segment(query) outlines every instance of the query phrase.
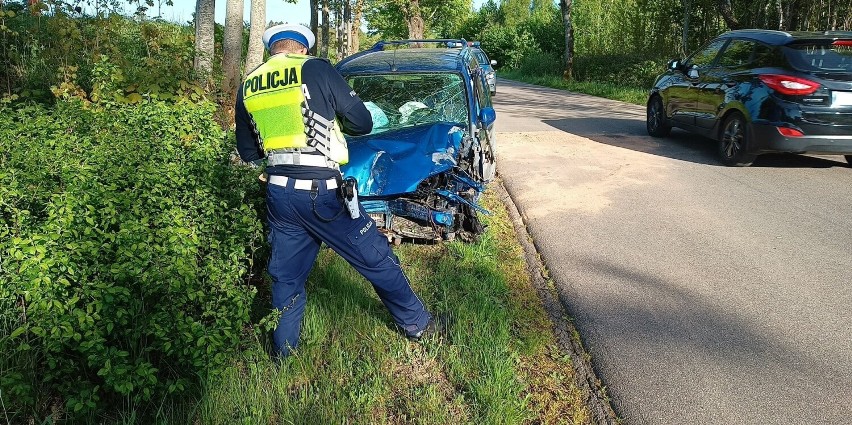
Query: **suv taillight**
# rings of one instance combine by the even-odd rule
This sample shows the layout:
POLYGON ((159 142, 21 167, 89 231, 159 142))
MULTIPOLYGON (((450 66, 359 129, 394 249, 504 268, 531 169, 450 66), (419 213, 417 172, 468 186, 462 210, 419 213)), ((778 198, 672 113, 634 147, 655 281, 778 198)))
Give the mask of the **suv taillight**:
POLYGON ((820 84, 812 81, 797 77, 773 74, 765 74, 759 76, 760 80, 770 88, 782 94, 798 96, 806 96, 814 93, 819 89, 820 84))
POLYGON ((852 47, 852 40, 838 40, 832 43, 835 46, 852 47))

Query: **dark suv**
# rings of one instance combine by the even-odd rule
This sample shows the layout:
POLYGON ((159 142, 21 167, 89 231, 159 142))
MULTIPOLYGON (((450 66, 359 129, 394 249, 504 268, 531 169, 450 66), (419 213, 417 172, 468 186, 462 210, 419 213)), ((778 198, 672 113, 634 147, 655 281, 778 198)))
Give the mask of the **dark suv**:
POLYGON ((843 154, 852 165, 852 32, 786 32, 767 30, 739 30, 726 33, 714 39, 683 61, 675 60, 669 62, 668 71, 657 79, 647 103, 647 131, 653 137, 666 137, 673 126, 718 140, 718 154, 724 165, 749 166, 759 154, 774 152, 830 154, 843 154))

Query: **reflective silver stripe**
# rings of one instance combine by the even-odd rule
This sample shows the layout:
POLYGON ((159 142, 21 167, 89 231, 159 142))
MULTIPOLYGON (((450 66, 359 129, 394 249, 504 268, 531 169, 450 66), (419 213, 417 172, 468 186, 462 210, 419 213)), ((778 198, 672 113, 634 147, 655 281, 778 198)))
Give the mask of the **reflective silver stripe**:
POLYGON ((303 118, 303 122, 307 125, 319 124, 327 128, 333 128, 334 122, 323 117, 323 116, 316 113, 307 108, 303 104, 302 108, 303 118))
MULTIPOLYGON (((268 179, 268 183, 279 186, 286 187, 288 182, 290 179, 289 177, 276 175, 271 175, 268 179)), ((306 180, 294 179, 294 188, 300 190, 311 190, 312 180, 306 180)), ((326 181, 326 190, 332 190, 338 188, 336 179, 330 179, 326 181)))
POLYGON ((335 136, 334 129, 336 124, 333 120, 329 120, 318 114, 310 110, 307 100, 311 99, 307 86, 303 84, 301 89, 306 100, 301 103, 301 110, 305 127, 305 134, 307 138, 307 144, 325 156, 333 165, 327 165, 338 170, 339 166, 336 161, 332 161, 331 148, 335 136))
POLYGON ((269 166, 286 165, 298 165, 337 168, 336 163, 330 160, 324 155, 317 155, 305 154, 298 151, 290 152, 281 152, 273 151, 268 154, 267 158, 269 166))

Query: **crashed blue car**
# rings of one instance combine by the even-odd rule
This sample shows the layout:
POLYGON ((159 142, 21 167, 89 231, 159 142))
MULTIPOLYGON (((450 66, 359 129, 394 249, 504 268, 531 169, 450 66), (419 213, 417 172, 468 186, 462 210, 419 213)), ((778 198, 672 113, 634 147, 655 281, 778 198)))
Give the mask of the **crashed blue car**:
POLYGON ((464 40, 404 40, 378 43, 373 47, 343 60, 336 67, 370 109, 374 124, 372 134, 347 138, 350 162, 341 168, 344 176, 357 178, 359 199, 366 210, 391 242, 414 241, 472 241, 485 231, 477 213, 489 214, 478 203, 481 195, 496 173, 493 124, 496 118, 486 80, 472 50, 464 40))

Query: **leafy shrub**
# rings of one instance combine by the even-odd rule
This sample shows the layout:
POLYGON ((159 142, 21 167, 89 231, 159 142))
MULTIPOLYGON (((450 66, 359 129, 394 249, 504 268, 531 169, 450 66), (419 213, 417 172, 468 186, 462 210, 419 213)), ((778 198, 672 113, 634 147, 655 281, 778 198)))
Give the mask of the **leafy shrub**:
POLYGON ((89 104, 73 98, 50 108, 32 105, 0 108, 0 247, 0 385, 6 405, 14 414, 41 416, 61 399, 72 416, 87 416, 116 401, 137 405, 185 390, 202 377, 219 372, 239 343, 247 325, 255 289, 246 282, 263 229, 253 204, 258 199, 256 173, 230 165, 229 156, 233 146, 213 119, 215 104, 142 100, 137 105, 89 104))
POLYGON ((561 57, 547 53, 533 53, 527 55, 521 60, 517 70, 526 75, 537 76, 562 76, 564 69, 563 63, 561 57))
POLYGON ((538 50, 549 54, 553 56, 560 56, 564 54, 565 48, 565 33, 560 10, 555 4, 548 4, 546 8, 534 14, 520 25, 523 31, 529 34, 536 44, 538 50))
POLYGON ((520 64, 522 59, 528 54, 537 52, 537 43, 529 33, 522 29, 506 26, 495 25, 489 27, 482 32, 481 39, 482 48, 487 52, 491 59, 496 59, 500 67, 517 68, 520 64))
POLYGON ((637 55, 614 55, 590 55, 578 56, 574 63, 574 74, 579 81, 595 81, 611 83, 623 86, 631 87, 650 88, 658 75, 664 72, 665 62, 650 59, 637 55))
POLYGON ((103 58, 108 57, 121 73, 124 84, 120 88, 133 97, 147 95, 166 100, 183 97, 189 92, 195 92, 193 64, 194 56, 194 34, 191 27, 158 21, 135 21, 117 14, 98 17, 78 17, 70 9, 72 3, 54 3, 51 15, 35 16, 20 3, 11 2, 0 8, 0 95, 39 101, 52 101, 51 88, 61 88, 62 83, 74 81, 81 93, 91 93, 96 76, 92 74, 103 58))

